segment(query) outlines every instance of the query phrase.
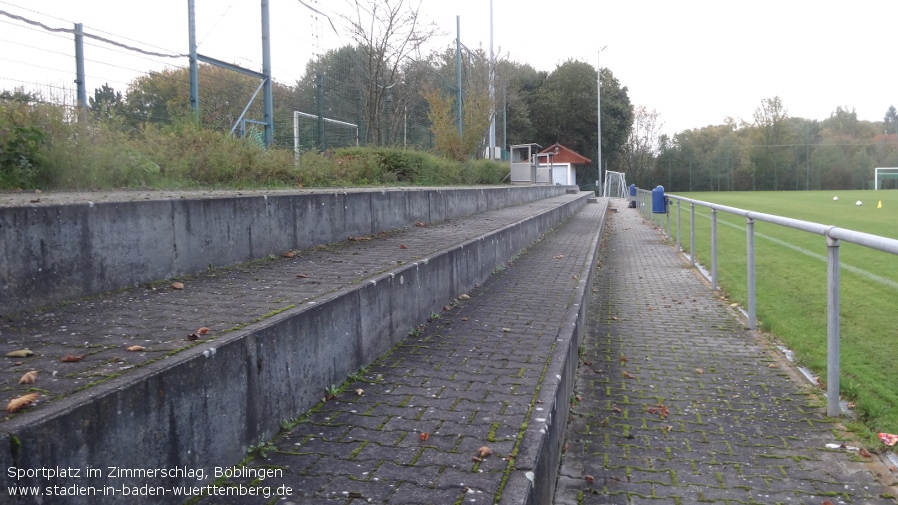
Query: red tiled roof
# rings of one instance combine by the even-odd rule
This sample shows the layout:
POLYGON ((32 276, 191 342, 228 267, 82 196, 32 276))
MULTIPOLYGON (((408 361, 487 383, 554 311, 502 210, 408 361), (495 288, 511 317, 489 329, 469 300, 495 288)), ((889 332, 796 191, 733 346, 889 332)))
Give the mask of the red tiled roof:
POLYGON ((554 151, 557 153, 553 158, 553 163, 570 163, 576 165, 585 165, 591 163, 591 160, 558 143, 556 143, 540 152, 545 153, 554 151))

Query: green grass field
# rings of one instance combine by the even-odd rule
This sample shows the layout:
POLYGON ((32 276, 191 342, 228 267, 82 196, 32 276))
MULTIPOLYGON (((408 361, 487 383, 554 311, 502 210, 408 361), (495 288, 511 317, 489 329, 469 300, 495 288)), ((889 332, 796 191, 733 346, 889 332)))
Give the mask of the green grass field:
MULTIPOLYGON (((898 433, 898 325, 895 320, 898 303, 898 256, 843 242, 840 247, 841 329, 841 389, 843 398, 855 402, 858 422, 849 422, 850 427, 867 439, 870 446, 886 448, 874 438, 876 432, 898 433)), ((755 221, 756 307, 761 329, 770 333, 795 352, 799 362, 826 380, 826 244, 824 236, 755 221)), ((754 192, 677 193, 688 198, 855 230, 898 239, 898 190, 872 191, 754 192), (857 200, 863 201, 862 207, 854 205, 857 200)), ((744 218, 718 211, 718 283, 734 301, 746 307, 746 235, 744 218)), ((696 206, 696 257, 706 268, 710 268, 710 209, 696 206)), ((689 205, 681 204, 682 247, 688 250, 690 218, 689 205)), ((671 232, 676 239, 676 203, 671 205, 671 232)))

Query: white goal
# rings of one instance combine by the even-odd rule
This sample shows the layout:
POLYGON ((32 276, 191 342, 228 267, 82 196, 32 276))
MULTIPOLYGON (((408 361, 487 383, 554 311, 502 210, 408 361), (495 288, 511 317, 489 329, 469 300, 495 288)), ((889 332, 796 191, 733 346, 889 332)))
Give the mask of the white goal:
POLYGON ((629 195, 624 174, 620 172, 606 171, 605 176, 606 176, 602 194, 606 197, 627 199, 629 195))
POLYGON ((882 182, 887 179, 898 179, 898 167, 877 167, 874 169, 875 173, 874 189, 877 190, 882 188, 883 186, 882 182))
POLYGON ((329 118, 323 118, 324 133, 318 131, 318 115, 294 111, 293 123, 294 131, 294 154, 298 158, 302 149, 315 149, 324 150, 335 147, 359 146, 359 128, 357 124, 350 123, 329 118), (325 138, 318 138, 323 133, 325 138))

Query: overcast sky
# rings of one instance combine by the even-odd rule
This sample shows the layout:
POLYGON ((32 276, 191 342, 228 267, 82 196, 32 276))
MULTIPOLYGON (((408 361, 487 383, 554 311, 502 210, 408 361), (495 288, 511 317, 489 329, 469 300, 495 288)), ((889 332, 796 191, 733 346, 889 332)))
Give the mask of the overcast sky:
MULTIPOLYGON (((888 106, 898 102, 898 0, 855 0, 849 3, 794 0, 738 2, 694 0, 671 1, 493 0, 493 45, 495 53, 549 72, 569 58, 609 67, 624 86, 628 87, 632 103, 658 111, 667 133, 724 122, 726 116, 749 121, 763 98, 779 96, 791 116, 825 120, 839 105, 856 111, 861 120, 881 121, 888 106)), ((0 0, 0 9, 57 28, 71 28, 76 21, 84 24, 87 31, 151 51, 187 53, 187 0, 157 0, 124 10, 121 0, 0 0)), ((316 46, 324 50, 349 42, 340 13, 352 12, 355 0, 270 0, 274 79, 290 84, 300 77, 316 46), (328 15, 331 21, 307 8, 304 3, 328 15)), ((73 44, 71 34, 53 34, 0 15, 0 85, 4 90, 23 83, 70 83, 74 79, 73 44)), ((261 71, 260 1, 196 0, 197 32, 200 53, 261 71)), ((461 41, 470 48, 490 48, 490 0, 422 0, 421 14, 438 25, 445 34, 433 42, 438 48, 450 45, 455 36, 457 14, 461 19, 461 41)), ((88 91, 107 83, 123 91, 134 72, 169 64, 186 65, 186 60, 137 56, 123 49, 110 50, 89 40, 86 49, 88 91)))

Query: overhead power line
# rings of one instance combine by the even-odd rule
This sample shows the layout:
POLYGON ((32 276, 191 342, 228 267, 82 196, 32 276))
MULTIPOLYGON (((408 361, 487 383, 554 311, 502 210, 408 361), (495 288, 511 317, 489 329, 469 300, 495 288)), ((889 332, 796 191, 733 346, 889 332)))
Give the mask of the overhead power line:
MULTIPOLYGON (((186 54, 167 54, 149 51, 124 44, 102 37, 81 31, 83 36, 104 42, 114 46, 120 47, 128 50, 152 56, 171 58, 180 58, 190 56, 186 54)), ((50 27, 42 23, 0 10, 1 15, 39 27, 51 32, 76 33, 75 29, 57 28, 50 27)))

